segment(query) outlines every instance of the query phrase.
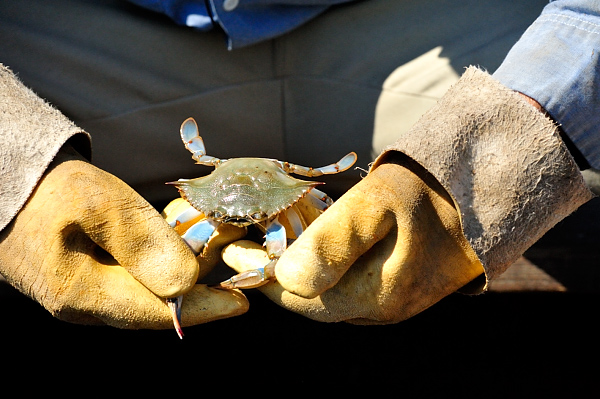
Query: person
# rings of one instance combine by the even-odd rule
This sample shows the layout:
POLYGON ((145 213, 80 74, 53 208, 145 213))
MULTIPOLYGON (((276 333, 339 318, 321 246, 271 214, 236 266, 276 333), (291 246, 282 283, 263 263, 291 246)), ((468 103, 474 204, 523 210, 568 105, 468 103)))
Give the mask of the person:
MULTIPOLYGON (((315 8, 298 21, 250 42, 238 42, 232 28, 252 21, 252 3, 215 0, 175 21, 203 25, 206 33, 179 26, 157 12, 117 1, 42 1, 4 2, 0 7, 0 59, 40 96, 51 101, 65 116, 25 88, 8 68, 2 68, 2 181, 0 274, 61 319, 83 323, 103 323, 124 328, 171 328, 171 319, 163 298, 185 294, 182 322, 188 326, 244 313, 249 304, 241 292, 212 289, 196 281, 211 270, 223 247, 223 259, 238 272, 264 260, 264 251, 241 238, 242 232, 233 228, 216 234, 211 252, 197 261, 146 200, 156 204, 173 195, 160 183, 200 171, 192 168, 176 130, 187 116, 195 116, 212 155, 277 157, 303 164, 324 165, 353 149, 364 162, 376 158, 365 179, 348 173, 326 183, 341 198, 309 227, 283 255, 276 266, 277 281, 261 290, 281 306, 316 320, 387 324, 409 318, 456 290, 478 291, 500 274, 548 229, 593 196, 579 169, 597 169, 597 83, 598 4, 581 0, 558 0, 542 8, 542 4, 514 2, 406 2, 371 0, 315 8), (475 68, 461 69, 472 64, 497 69, 493 77, 475 68), (91 163, 88 131, 94 136, 94 167, 91 163), (535 22, 517 42, 520 34, 534 18, 535 22)), ((278 4, 275 16, 300 15, 297 10, 278 4)))

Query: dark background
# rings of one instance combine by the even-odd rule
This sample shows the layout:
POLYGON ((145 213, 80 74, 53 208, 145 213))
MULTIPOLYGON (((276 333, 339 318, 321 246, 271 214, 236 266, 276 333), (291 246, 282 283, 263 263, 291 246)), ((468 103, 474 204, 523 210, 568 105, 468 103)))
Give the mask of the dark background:
POLYGON ((181 342, 173 331, 125 331, 112 328, 79 326, 56 320, 41 307, 4 284, 0 284, 0 311, 3 317, 0 341, 3 345, 3 382, 13 384, 13 378, 27 376, 34 384, 23 389, 42 388, 46 394, 55 390, 83 395, 102 392, 177 396, 190 394, 204 396, 262 393, 282 395, 297 394, 351 393, 355 396, 379 394, 401 397, 545 397, 598 397, 597 378, 598 339, 600 328, 597 322, 598 307, 599 203, 594 199, 554 228, 525 254, 525 258, 565 288, 564 292, 523 290, 522 285, 504 282, 484 295, 474 296, 454 294, 410 320, 394 325, 368 327, 314 322, 279 308, 257 292, 247 291, 251 306, 248 313, 239 317, 185 329, 185 338, 181 342))

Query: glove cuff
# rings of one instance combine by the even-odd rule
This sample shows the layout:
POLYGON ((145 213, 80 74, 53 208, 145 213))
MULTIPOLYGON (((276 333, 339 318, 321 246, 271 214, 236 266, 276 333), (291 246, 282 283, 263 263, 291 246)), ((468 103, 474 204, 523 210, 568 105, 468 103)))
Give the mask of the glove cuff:
POLYGON ((81 137, 77 142, 85 152, 90 153, 89 135, 76 126, 57 110, 45 102, 22 84, 7 67, 0 64, 0 171, 0 222, 0 231, 14 218, 31 194, 46 169, 66 141, 72 138, 81 137))
POLYGON ((444 96, 441 100, 420 119, 410 131, 400 137, 398 141, 384 150, 374 163, 372 169, 385 161, 385 153, 398 150, 419 163, 433 175, 451 195, 459 212, 464 234, 483 265, 488 283, 503 272, 548 230, 592 197, 573 158, 560 138, 557 125, 522 99, 520 95, 506 88, 483 71, 470 66, 461 78, 444 96))

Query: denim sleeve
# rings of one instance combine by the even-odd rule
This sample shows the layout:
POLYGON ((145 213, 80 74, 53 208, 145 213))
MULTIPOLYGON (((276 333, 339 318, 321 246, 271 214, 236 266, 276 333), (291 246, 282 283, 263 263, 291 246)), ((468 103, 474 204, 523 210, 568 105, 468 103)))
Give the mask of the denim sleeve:
POLYGON ((334 5, 349 2, 356 0, 128 0, 133 3, 156 12, 166 14, 178 24, 192 27, 201 31, 208 31, 219 25, 227 35, 227 43, 230 50, 243 47, 277 37, 298 27, 321 14, 334 5))
POLYGON ((494 75, 501 83, 534 99, 560 124, 564 132, 585 158, 592 168, 600 170, 600 0, 557 0, 547 5, 541 14, 514 46, 494 75))

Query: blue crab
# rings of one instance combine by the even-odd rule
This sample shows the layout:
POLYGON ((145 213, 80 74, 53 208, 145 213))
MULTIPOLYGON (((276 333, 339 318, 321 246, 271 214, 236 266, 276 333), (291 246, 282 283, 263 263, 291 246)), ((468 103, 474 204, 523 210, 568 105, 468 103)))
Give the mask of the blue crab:
MULTIPOLYGON (((202 217, 181 236, 196 255, 200 254, 213 233, 222 222, 241 227, 256 225, 265 233, 265 247, 270 260, 264 267, 236 275, 218 285, 222 289, 253 288, 263 285, 275 278, 274 270, 276 262, 286 249, 288 238, 297 238, 310 221, 304 220, 303 215, 312 212, 322 213, 333 202, 326 194, 315 187, 324 183, 302 180, 292 177, 290 173, 310 177, 342 172, 350 168, 356 161, 357 155, 352 151, 336 163, 316 168, 301 166, 273 159, 259 158, 243 158, 221 159, 208 155, 194 118, 189 118, 181 124, 180 132, 182 140, 197 164, 216 167, 210 175, 194 179, 183 179, 168 183, 177 187, 181 195, 190 205, 171 217, 169 222, 172 226, 202 217)), ((181 305, 181 297, 169 301, 177 328, 178 310, 181 305)))

